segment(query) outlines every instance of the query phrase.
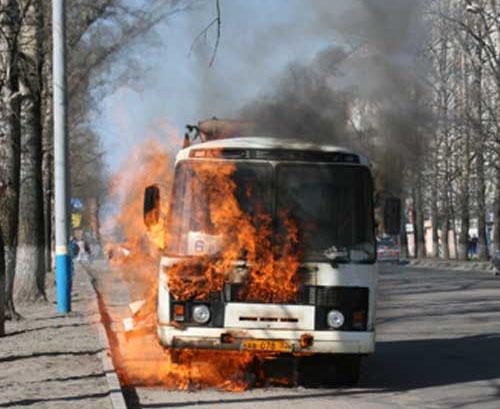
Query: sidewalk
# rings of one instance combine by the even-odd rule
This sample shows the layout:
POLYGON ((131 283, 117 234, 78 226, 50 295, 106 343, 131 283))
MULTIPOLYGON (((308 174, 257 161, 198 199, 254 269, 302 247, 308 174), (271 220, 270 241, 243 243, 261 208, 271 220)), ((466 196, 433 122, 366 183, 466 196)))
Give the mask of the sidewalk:
POLYGON ((55 294, 51 276, 47 278, 47 295, 50 302, 26 306, 20 305, 17 310, 25 319, 18 322, 6 322, 6 337, 0 339, 0 408, 9 407, 52 408, 111 408, 110 393, 100 354, 102 350, 94 325, 99 319, 95 295, 86 274, 77 268, 75 273, 73 286, 72 311, 68 316, 60 316, 56 313, 55 294))
POLYGON ((468 271, 483 272, 488 273, 495 274, 495 269, 491 262, 469 261, 448 260, 448 261, 443 260, 429 259, 408 259, 408 266, 422 268, 430 268, 447 270, 462 271, 468 271))

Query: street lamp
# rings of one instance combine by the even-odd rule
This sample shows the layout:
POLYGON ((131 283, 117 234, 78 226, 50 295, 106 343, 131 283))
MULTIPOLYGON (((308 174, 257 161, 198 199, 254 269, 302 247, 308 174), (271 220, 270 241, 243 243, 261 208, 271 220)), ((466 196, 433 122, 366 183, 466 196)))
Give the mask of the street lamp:
POLYGON ((53 108, 54 130, 54 169, 55 223, 55 251, 56 279, 57 311, 61 313, 68 313, 71 309, 71 254, 69 246, 69 235, 70 231, 69 216, 69 168, 67 139, 67 92, 66 61, 65 0, 52 0, 53 64, 53 108))

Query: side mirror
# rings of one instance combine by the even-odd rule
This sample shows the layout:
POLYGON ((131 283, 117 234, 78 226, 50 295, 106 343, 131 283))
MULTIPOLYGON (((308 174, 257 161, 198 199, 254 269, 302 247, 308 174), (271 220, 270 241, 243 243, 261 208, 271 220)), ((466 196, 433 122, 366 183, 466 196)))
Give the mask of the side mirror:
POLYGON ((401 199, 394 197, 387 197, 384 201, 383 217, 384 225, 384 230, 386 234, 393 235, 399 235, 401 228, 401 199))
POLYGON ((143 215, 145 224, 148 229, 152 226, 158 223, 160 219, 160 191, 158 185, 152 185, 145 188, 144 199, 144 211, 143 215))

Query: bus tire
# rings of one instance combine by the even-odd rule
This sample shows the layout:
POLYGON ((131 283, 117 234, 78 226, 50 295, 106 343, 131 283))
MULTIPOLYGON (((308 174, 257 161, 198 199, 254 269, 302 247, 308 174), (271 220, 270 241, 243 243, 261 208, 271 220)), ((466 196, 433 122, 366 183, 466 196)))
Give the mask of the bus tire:
POLYGON ((356 386, 359 381, 361 369, 361 355, 357 354, 348 354, 344 355, 339 355, 336 360, 337 372, 339 376, 339 384, 347 386, 356 386))
POLYGON ((361 356, 357 354, 320 354, 312 356, 300 358, 298 365, 298 380, 299 384, 308 387, 316 388, 321 387, 350 386, 355 386, 359 380, 361 364, 361 356))

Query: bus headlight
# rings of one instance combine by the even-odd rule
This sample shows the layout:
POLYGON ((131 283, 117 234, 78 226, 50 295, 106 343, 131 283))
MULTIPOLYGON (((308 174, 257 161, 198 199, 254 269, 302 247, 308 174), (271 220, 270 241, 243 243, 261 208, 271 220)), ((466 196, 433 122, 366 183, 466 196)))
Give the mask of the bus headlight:
POLYGON ((332 310, 328 312, 327 317, 327 323, 329 327, 336 329, 341 328, 344 323, 345 319, 343 314, 340 311, 336 310, 332 310))
POLYGON ((192 313, 192 317, 194 321, 195 322, 199 324, 206 324, 210 319, 210 312, 209 308, 205 305, 197 305, 193 308, 192 313))

